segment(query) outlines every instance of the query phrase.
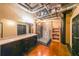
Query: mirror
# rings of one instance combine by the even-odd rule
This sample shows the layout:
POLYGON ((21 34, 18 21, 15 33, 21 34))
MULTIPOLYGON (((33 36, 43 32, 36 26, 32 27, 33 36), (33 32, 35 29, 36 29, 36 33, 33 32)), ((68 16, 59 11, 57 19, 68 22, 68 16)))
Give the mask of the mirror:
POLYGON ((18 24, 17 27, 17 35, 27 34, 26 33, 26 25, 24 25, 18 24))
POLYGON ((2 38, 2 23, 0 23, 0 38, 2 38))

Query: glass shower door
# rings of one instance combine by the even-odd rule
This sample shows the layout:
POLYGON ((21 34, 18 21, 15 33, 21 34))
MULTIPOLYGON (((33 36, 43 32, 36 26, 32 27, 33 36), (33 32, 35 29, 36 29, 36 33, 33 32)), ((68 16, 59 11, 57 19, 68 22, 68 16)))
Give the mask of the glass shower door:
POLYGON ((72 46, 73 50, 72 48, 73 55, 79 55, 79 15, 73 19, 72 26, 72 46))

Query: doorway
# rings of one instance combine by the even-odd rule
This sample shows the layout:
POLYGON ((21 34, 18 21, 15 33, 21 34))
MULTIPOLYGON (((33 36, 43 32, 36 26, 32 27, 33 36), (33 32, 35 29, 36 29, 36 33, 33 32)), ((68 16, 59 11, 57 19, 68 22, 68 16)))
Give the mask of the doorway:
POLYGON ((78 15, 73 19, 72 20, 72 51, 73 55, 79 55, 79 15, 78 15))
POLYGON ((64 17, 63 15, 61 26, 62 26, 61 31, 61 43, 66 44, 66 13, 63 13, 64 17))
POLYGON ((43 36, 43 23, 42 22, 38 22, 37 24, 36 22, 36 34, 38 34, 38 39, 42 38, 43 36))
POLYGON ((52 36, 51 37, 53 41, 61 42, 61 20, 63 19, 59 18, 55 18, 57 19, 52 20, 51 25, 52 30, 51 28, 51 34, 52 36))

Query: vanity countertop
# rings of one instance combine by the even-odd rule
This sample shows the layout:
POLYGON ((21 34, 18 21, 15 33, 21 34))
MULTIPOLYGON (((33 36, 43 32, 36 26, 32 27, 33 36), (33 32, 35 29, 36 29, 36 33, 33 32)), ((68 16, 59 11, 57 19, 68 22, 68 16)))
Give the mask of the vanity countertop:
POLYGON ((27 38, 29 38, 38 34, 23 34, 25 35, 20 35, 13 38, 0 38, 0 45, 6 44, 12 42, 20 40, 27 38))

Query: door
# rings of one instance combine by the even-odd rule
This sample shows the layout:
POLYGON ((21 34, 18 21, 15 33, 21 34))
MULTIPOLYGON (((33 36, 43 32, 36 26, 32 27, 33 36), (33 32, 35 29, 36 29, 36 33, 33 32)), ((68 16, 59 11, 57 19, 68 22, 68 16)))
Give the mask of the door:
POLYGON ((72 49, 73 55, 79 55, 79 15, 75 17, 72 22, 72 49))

